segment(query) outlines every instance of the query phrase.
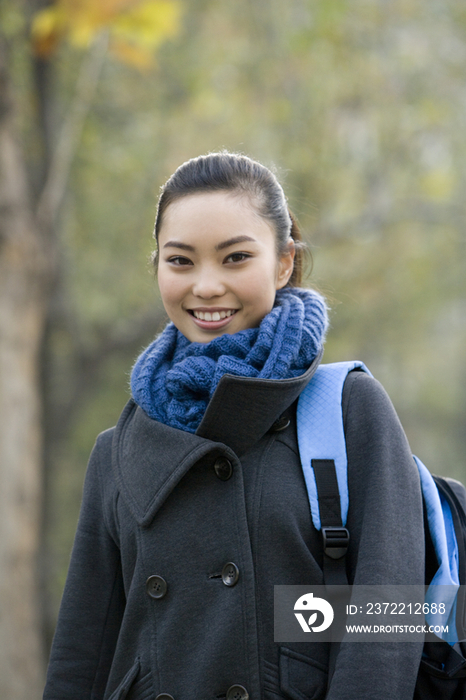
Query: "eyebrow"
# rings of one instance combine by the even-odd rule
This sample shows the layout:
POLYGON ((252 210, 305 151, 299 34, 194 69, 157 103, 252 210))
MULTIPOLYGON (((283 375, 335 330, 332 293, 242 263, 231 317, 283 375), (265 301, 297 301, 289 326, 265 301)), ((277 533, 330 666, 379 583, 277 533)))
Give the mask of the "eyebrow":
POLYGON ((162 247, 166 248, 169 247, 173 247, 178 248, 184 250, 193 251, 196 249, 192 246, 181 242, 175 241, 169 241, 162 247))
MULTIPOLYGON (((215 250, 219 251, 238 243, 249 241, 254 242, 256 240, 246 235, 240 235, 222 242, 215 246, 215 250)), ((194 252, 195 248, 188 244, 178 241, 169 241, 162 247, 166 248, 169 247, 173 247, 185 250, 194 252)))

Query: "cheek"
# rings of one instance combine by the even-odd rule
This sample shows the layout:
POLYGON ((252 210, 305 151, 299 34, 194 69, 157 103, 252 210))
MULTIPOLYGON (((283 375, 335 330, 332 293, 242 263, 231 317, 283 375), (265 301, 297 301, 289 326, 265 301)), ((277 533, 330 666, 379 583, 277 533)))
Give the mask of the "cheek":
POLYGON ((170 276, 163 273, 159 273, 158 278, 158 285, 162 301, 165 307, 176 303, 180 296, 180 285, 176 279, 170 279, 170 276))
POLYGON ((240 294, 248 302, 251 307, 255 308, 258 312, 267 313, 272 309, 274 303, 276 291, 276 281, 274 273, 268 272, 264 272, 261 274, 257 273, 250 273, 244 280, 242 285, 240 285, 240 294))

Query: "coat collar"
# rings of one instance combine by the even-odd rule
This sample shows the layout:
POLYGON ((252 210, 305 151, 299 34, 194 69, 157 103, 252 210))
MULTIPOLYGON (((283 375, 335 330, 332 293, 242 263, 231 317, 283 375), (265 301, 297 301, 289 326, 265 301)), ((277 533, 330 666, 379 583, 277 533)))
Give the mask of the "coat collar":
POLYGON ((279 380, 238 377, 226 374, 222 377, 209 403, 203 418, 195 434, 228 445, 236 454, 241 455, 264 435, 281 415, 296 399, 315 373, 321 358, 322 352, 312 363, 305 373, 297 377, 279 380))
POLYGON ((224 374, 216 388, 202 421, 195 434, 173 428, 152 419, 131 399, 126 406, 115 429, 112 451, 112 463, 117 484, 134 517, 141 526, 148 526, 160 506, 183 476, 202 457, 212 459, 212 464, 220 454, 228 456, 233 462, 262 437, 296 399, 313 376, 321 359, 320 354, 303 375, 288 379, 274 380, 238 377, 224 374))

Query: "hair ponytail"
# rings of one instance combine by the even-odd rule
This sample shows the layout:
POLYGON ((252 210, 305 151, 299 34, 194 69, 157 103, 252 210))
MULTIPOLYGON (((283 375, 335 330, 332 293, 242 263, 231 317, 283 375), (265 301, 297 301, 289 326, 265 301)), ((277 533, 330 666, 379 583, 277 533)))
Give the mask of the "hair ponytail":
POLYGON ((290 236, 294 242, 295 252, 293 271, 286 287, 301 287, 306 258, 307 257, 310 261, 310 265, 312 269, 312 256, 305 242, 303 241, 301 231, 295 217, 289 209, 288 211, 291 221, 290 236))

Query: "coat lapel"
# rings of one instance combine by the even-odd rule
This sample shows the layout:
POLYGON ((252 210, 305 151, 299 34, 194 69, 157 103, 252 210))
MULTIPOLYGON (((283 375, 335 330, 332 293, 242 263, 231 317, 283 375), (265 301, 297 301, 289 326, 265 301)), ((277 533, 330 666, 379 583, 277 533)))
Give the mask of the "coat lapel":
POLYGON ((112 448, 112 462, 117 485, 137 522, 144 527, 149 525, 158 509, 186 472, 200 459, 211 452, 213 461, 223 447, 190 433, 167 426, 148 417, 131 399, 126 406, 116 427, 112 448))
POLYGON ((112 448, 112 463, 118 487, 137 522, 143 526, 148 526, 164 501, 182 478, 197 461, 209 455, 213 463, 219 455, 224 455, 235 461, 263 436, 280 416, 296 399, 312 377, 320 361, 319 355, 304 374, 294 378, 279 380, 256 379, 225 375, 220 381, 196 433, 191 433, 168 426, 152 419, 131 399, 123 410, 115 430, 112 448))

